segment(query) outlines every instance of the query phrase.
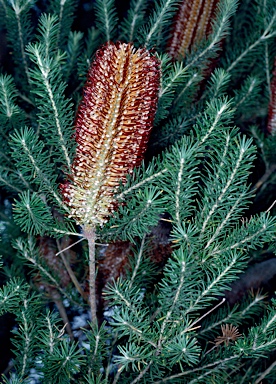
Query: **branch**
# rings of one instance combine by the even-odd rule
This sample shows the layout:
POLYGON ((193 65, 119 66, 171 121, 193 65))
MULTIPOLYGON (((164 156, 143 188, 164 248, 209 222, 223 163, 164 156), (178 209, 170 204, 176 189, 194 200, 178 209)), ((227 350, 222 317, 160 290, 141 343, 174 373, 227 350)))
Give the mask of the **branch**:
POLYGON ((37 60, 37 63, 43 78, 44 82, 52 108, 58 135, 60 140, 62 151, 63 151, 66 162, 68 169, 71 169, 71 162, 69 154, 67 148, 66 142, 63 136, 59 114, 57 106, 55 101, 53 92, 52 87, 49 80, 49 76, 50 70, 48 66, 44 63, 42 58, 40 55, 39 49, 35 46, 32 52, 35 56, 37 60))
POLYGON ((251 51, 255 48, 261 43, 271 37, 273 37, 273 34, 269 35, 270 29, 271 29, 276 18, 276 12, 275 12, 269 24, 261 36, 238 56, 235 61, 233 61, 231 65, 226 69, 226 72, 228 72, 232 71, 235 66, 251 51))
POLYGON ((87 226, 83 228, 83 233, 87 240, 88 240, 89 256, 89 297, 91 312, 91 319, 92 323, 96 324, 97 322, 97 316, 96 293, 96 279, 95 256, 95 239, 96 237, 95 228, 87 226))

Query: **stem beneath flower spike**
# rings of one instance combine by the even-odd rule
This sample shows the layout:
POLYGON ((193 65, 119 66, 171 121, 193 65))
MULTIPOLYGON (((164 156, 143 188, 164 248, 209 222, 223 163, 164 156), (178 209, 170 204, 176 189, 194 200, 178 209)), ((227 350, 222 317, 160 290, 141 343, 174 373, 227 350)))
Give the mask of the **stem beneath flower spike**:
POLYGON ((91 312, 91 319, 92 323, 96 323, 97 322, 97 318, 96 295, 96 279, 95 256, 95 240, 96 236, 95 229, 94 227, 85 226, 84 228, 83 226, 83 233, 88 242, 89 256, 89 297, 91 312))

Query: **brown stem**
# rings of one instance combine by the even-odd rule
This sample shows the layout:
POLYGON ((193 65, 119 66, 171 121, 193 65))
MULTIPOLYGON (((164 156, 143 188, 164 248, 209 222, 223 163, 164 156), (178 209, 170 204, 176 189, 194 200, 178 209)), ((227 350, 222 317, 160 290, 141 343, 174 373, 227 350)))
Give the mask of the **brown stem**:
POLYGON ((59 249, 59 254, 60 254, 64 265, 71 279, 77 290, 85 301, 87 300, 86 294, 85 293, 82 289, 70 265, 70 264, 67 259, 64 255, 65 252, 66 254, 66 249, 62 250, 61 247, 61 246, 57 240, 58 251, 59 249))
POLYGON ((62 301, 62 298, 58 291, 55 289, 52 293, 52 298, 54 301, 57 307, 61 317, 65 325, 65 328, 71 340, 74 340, 74 336, 72 330, 67 314, 67 313, 62 301))
POLYGON ((89 295, 91 311, 91 319, 92 323, 96 323, 97 322, 97 318, 96 295, 96 283, 95 285, 96 279, 95 256, 95 240, 96 236, 95 229, 94 227, 85 226, 83 229, 83 233, 87 240, 88 240, 89 256, 89 295))
POLYGON ((272 164, 266 171, 265 173, 258 181, 253 187, 252 189, 255 190, 259 189, 269 178, 274 172, 276 169, 276 164, 272 164))
POLYGON ((116 374, 112 384, 117 384, 118 381, 122 372, 122 369, 119 368, 123 368, 121 367, 123 366, 119 365, 118 370, 116 374))

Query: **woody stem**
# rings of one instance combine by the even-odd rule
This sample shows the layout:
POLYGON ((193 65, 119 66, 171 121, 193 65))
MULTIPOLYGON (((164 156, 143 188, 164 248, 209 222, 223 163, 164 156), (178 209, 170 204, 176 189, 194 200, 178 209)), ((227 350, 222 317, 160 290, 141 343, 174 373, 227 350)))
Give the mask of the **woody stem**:
POLYGON ((89 256, 89 297, 91 313, 91 319, 92 323, 96 323, 97 322, 97 318, 96 295, 96 279, 95 256, 95 240, 96 236, 95 229, 96 228, 87 226, 83 228, 84 237, 85 236, 88 242, 89 256))

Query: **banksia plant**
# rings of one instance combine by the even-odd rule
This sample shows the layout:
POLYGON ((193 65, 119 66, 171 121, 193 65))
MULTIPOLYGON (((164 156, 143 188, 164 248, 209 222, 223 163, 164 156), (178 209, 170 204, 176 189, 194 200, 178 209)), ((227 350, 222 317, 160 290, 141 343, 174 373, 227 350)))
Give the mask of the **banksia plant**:
MULTIPOLYGON (((271 266, 269 276, 273 276, 276 230, 274 195, 271 191, 275 177, 275 135, 265 135, 267 121, 272 123, 274 99, 273 64, 275 58, 276 0, 192 0, 133 0, 120 2, 124 12, 118 12, 115 0, 75 1, 0 0, 0 25, 10 53, 0 65, 0 188, 1 273, 0 314, 11 313, 15 323, 11 324, 14 355, 10 366, 4 365, 3 383, 69 384, 119 384, 162 383, 205 384, 273 382, 275 375, 276 321, 275 286, 267 293, 270 278, 246 278, 258 265, 271 266), (245 291, 254 287, 255 293, 240 295, 236 285, 239 275, 245 291)), ((0 368, 3 361, 0 348, 0 368)), ((0 318, 0 344, 2 327, 0 318)))
POLYGON ((90 68, 86 85, 85 84, 83 99, 79 107, 75 127, 76 131, 75 138, 77 143, 76 154, 72 167, 71 179, 60 187, 66 203, 70 208, 70 214, 83 229, 84 236, 88 239, 90 258, 90 287, 92 315, 95 320, 95 271, 94 246, 95 236, 94 232, 97 225, 103 225, 116 206, 116 191, 121 183, 126 180, 126 175, 132 172, 134 168, 141 164, 152 127, 157 105, 159 86, 159 61, 145 49, 135 49, 132 44, 116 43, 109 42, 97 51, 95 59, 90 68))

